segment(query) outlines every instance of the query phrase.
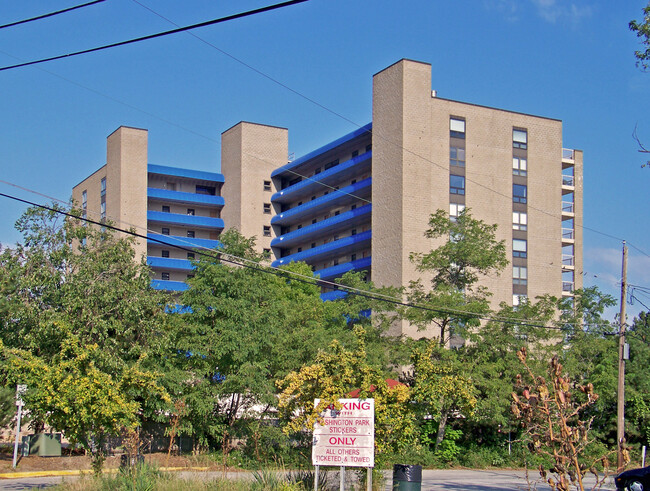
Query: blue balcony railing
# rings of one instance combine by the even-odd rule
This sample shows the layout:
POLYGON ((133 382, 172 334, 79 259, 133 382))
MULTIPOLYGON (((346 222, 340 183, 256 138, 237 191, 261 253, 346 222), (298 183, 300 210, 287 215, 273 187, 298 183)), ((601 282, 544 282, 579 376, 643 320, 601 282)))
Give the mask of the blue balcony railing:
POLYGON ((317 258, 335 254, 336 253, 342 254, 346 250, 351 250, 363 247, 367 242, 369 245, 371 238, 371 230, 352 236, 344 237, 338 240, 327 243, 317 247, 313 248, 284 257, 273 262, 271 266, 276 267, 288 264, 294 261, 303 261, 314 260, 317 258))
POLYGON ((147 264, 152 268, 169 270, 178 271, 190 271, 194 269, 194 268, 189 260, 174 258, 168 258, 152 256, 147 256, 147 264))
POLYGON ((338 278, 342 276, 347 272, 360 270, 369 268, 371 265, 371 257, 367 257, 326 268, 315 271, 313 275, 318 276, 322 279, 327 279, 338 278))
POLYGON ((147 190, 147 194, 148 198, 177 203, 195 204, 202 205, 219 207, 223 207, 225 203, 224 198, 220 196, 208 195, 184 192, 168 190, 148 187, 147 190))
POLYGON ((190 287, 185 282, 179 281, 153 279, 151 282, 151 287, 157 290, 173 291, 180 292, 187 290, 190 287))
POLYGON ((217 240, 196 238, 192 238, 159 234, 149 233, 147 235, 148 239, 148 243, 155 244, 160 244, 172 246, 177 246, 185 248, 201 248, 214 249, 221 246, 221 242, 217 240))
POLYGON ((225 181, 223 174, 189 169, 165 166, 152 164, 148 164, 147 169, 149 173, 169 176, 180 177, 213 182, 218 183, 224 183, 225 181))
MULTIPOLYGON (((331 182, 337 175, 341 177, 333 180, 339 182, 345 179, 344 175, 354 172, 362 173, 364 171, 360 167, 364 165, 369 171, 372 152, 369 151, 322 172, 312 177, 304 179, 300 182, 286 188, 274 194, 271 198, 272 202, 281 203, 285 203, 298 200, 303 196, 307 196, 316 190, 321 191, 324 183, 331 182), (355 172, 350 170, 355 168, 355 172)), ((336 192, 335 189, 329 192, 336 192)))
POLYGON ((372 130, 372 122, 362 127, 309 153, 273 171, 271 175, 273 177, 279 177, 285 174, 294 176, 287 171, 289 171, 294 169, 306 162, 353 139, 368 133, 372 130))
POLYGON ((171 213, 149 210, 147 213, 147 219, 149 223, 166 224, 172 224, 197 228, 220 229, 220 230, 224 228, 224 222, 221 218, 217 218, 193 215, 171 213))
POLYGON ((310 238, 325 235, 331 235, 335 230, 350 228, 357 223, 367 222, 373 205, 368 204, 356 209, 345 212, 322 221, 285 234, 272 240, 271 246, 281 248, 289 248, 301 242, 310 240, 310 238))
POLYGON ((330 208, 334 206, 342 206, 346 204, 357 202, 360 198, 364 198, 370 195, 372 182, 372 178, 368 178, 361 181, 320 197, 274 216, 271 221, 271 225, 278 225, 283 226, 298 222, 304 217, 310 216, 316 213, 321 209, 330 208))

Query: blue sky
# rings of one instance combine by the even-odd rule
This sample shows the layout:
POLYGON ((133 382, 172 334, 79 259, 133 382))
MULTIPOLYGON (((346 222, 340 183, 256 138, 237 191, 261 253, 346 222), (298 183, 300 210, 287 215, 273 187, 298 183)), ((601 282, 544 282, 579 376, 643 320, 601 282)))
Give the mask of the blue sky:
MULTIPOLYGON (((650 224, 648 218, 650 170, 640 168, 644 160, 632 136, 636 124, 639 135, 650 145, 650 74, 636 69, 633 53, 640 45, 627 26, 630 20, 640 18, 644 0, 613 2, 605 0, 486 0, 446 2, 435 0, 312 0, 298 5, 193 31, 213 47, 185 33, 54 62, 0 72, 0 179, 58 199, 68 200, 72 186, 105 163, 105 138, 121 124, 149 129, 149 162, 218 172, 221 133, 241 119, 289 128, 290 149, 297 157, 350 131, 370 121, 372 75, 403 57, 431 63, 433 86, 441 97, 555 118, 563 120, 564 146, 584 150, 585 285, 595 285, 619 298, 622 238, 629 242, 629 283, 650 287, 650 224), (327 111, 252 70, 246 64, 326 107, 327 111)), ((144 5, 179 25, 187 25, 271 4, 258 0, 219 2, 207 0, 108 0, 99 4, 45 20, 0 30, 0 66, 81 50, 174 28, 165 20, 146 9, 144 5)), ((78 4, 83 0, 26 0, 19 2, 0 2, 0 25, 78 4)), ((0 243, 10 245, 20 239, 12 225, 26 207, 0 197, 0 243)), ((0 192, 44 203, 45 198, 1 182, 0 192)), ((632 315, 643 309, 638 302, 627 309, 632 315)), ((648 306, 650 297, 638 296, 648 306)))

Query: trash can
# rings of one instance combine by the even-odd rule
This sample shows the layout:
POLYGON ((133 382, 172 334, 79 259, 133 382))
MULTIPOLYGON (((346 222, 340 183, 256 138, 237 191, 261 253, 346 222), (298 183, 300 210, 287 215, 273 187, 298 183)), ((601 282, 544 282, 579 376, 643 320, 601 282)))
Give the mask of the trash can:
POLYGON ((422 467, 419 465, 411 465, 395 464, 393 468, 393 490, 408 491, 421 491, 422 475, 422 467))

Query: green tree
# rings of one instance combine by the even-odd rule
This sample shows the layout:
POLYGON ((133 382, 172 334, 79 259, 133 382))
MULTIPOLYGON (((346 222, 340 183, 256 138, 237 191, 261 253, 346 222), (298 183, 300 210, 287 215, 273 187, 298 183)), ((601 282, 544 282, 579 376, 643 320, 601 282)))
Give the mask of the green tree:
POLYGON ((16 226, 24 238, 15 248, 5 249, 0 256, 0 340, 3 344, 5 358, 12 361, 2 366, 2 375, 13 382, 32 381, 25 399, 37 431, 48 422, 91 450, 88 433, 96 430, 95 440, 116 431, 116 426, 101 422, 95 427, 89 427, 89 415, 96 414, 102 389, 111 393, 107 400, 121 401, 118 406, 131 415, 115 417, 116 425, 152 417, 168 404, 168 397, 153 381, 159 378, 156 366, 169 348, 170 317, 164 313, 170 297, 151 288, 148 269, 144 263, 135 261, 132 238, 116 238, 108 231, 85 226, 74 218, 64 219, 54 204, 51 210, 31 208, 19 219, 16 226), (88 381, 88 391, 98 390, 97 396, 79 397, 72 415, 60 417, 72 410, 71 401, 76 399, 74 384, 55 398, 58 385, 71 377, 88 381))
MULTIPOLYGON (((334 338, 346 344, 354 339, 352 326, 358 324, 369 326, 366 336, 373 357, 384 362, 390 358, 389 341, 378 336, 382 323, 372 327, 369 319, 359 313, 373 306, 373 301, 348 298, 333 302, 323 302, 320 297, 321 290, 309 266, 303 263, 292 263, 280 271, 261 266, 265 257, 255 252, 253 239, 244 237, 235 230, 227 230, 219 238, 222 244, 212 257, 202 256, 196 263, 195 275, 181 300, 191 311, 183 315, 183 324, 175 341, 178 352, 174 362, 190 375, 175 388, 170 388, 175 398, 184 398, 188 409, 182 421, 182 429, 195 436, 201 445, 218 442, 227 453, 232 437, 245 438, 276 403, 275 381, 304 365, 313 362, 319 350, 329 345, 334 338)), ((345 282, 362 288, 359 275, 346 275, 345 282)))
POLYGON ((355 328, 356 341, 349 349, 336 340, 332 342, 327 350, 321 350, 313 363, 302 366, 299 370, 290 373, 277 384, 281 389, 278 406, 287 433, 298 434, 305 431, 311 432, 322 411, 331 404, 338 405, 338 399, 349 398, 352 391, 358 390, 358 398, 373 398, 375 402, 375 452, 378 460, 384 459, 409 447, 417 447, 417 432, 414 415, 410 406, 411 395, 407 386, 399 385, 389 389, 383 369, 369 363, 364 343, 365 334, 362 327, 355 328), (315 399, 320 399, 319 405, 314 405, 315 399))
POLYGON ((463 375, 463 370, 455 353, 440 346, 436 340, 431 340, 424 345, 416 348, 412 354, 413 372, 413 384, 412 388, 413 400, 419 405, 421 417, 425 418, 433 416, 438 421, 438 430, 435 442, 435 451, 437 451, 445 436, 447 421, 451 413, 459 413, 466 417, 472 417, 477 406, 476 389, 471 379, 463 375))
POLYGON ((424 236, 431 239, 444 238, 445 242, 437 248, 427 253, 411 253, 410 258, 416 265, 418 271, 432 275, 431 288, 426 288, 421 280, 411 282, 408 294, 409 302, 428 309, 408 308, 405 312, 405 318, 419 326, 424 327, 433 323, 440 329, 439 343, 445 345, 453 334, 465 333, 467 329, 478 325, 480 316, 485 315, 490 310, 488 301, 490 294, 485 287, 478 285, 479 275, 498 274, 507 266, 504 241, 497 241, 495 237, 497 225, 489 225, 473 217, 467 208, 457 218, 449 217, 447 212, 440 210, 430 216, 429 227, 424 236))
POLYGON ((639 21, 635 20, 630 21, 629 26, 630 30, 635 33, 641 41, 642 47, 640 50, 635 51, 635 56, 637 60, 637 66, 641 67, 644 71, 650 68, 650 3, 645 7, 643 9, 643 19, 639 21))

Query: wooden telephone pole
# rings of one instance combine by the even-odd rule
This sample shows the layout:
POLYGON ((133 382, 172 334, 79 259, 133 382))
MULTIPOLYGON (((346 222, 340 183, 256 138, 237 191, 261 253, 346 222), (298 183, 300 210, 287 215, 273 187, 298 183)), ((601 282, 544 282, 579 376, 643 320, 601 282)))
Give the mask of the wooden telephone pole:
POLYGON ((619 356, 618 379, 617 421, 617 467, 619 474, 625 465, 623 455, 623 446, 625 438, 624 421, 625 423, 625 372, 626 346, 625 337, 626 323, 625 325, 626 315, 625 311, 626 307, 627 283, 627 247, 625 241, 623 241, 622 277, 621 286, 621 295, 619 325, 619 356))

